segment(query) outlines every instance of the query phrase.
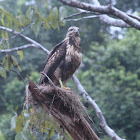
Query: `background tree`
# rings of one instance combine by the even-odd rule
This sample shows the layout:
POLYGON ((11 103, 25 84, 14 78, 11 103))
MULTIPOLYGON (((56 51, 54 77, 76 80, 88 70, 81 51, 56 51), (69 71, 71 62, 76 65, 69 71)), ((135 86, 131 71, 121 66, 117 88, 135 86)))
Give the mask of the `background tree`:
MULTIPOLYGON (((94 6, 94 8, 90 11, 95 13, 89 13, 86 11, 80 11, 80 14, 75 18, 75 16, 68 17, 79 12, 76 8, 72 8, 68 6, 64 6, 61 2, 51 1, 24 1, 16 0, 12 2, 9 0, 5 1, 1 1, 0 13, 1 11, 0 30, 1 41, 0 48, 0 58, 1 62, 0 73, 1 74, 0 81, 1 88, 0 101, 0 125, 1 131, 0 136, 10 140, 14 138, 16 134, 16 139, 27 138, 29 136, 33 137, 30 133, 26 134, 18 128, 22 124, 18 122, 25 118, 27 127, 29 118, 24 110, 21 114, 23 107, 25 86, 21 77, 22 76, 26 84, 27 81, 26 76, 28 73, 33 80, 37 82, 47 58, 46 54, 42 51, 36 49, 35 47, 42 49, 41 47, 43 46, 49 50, 64 38, 67 28, 72 25, 79 26, 82 40, 83 55, 83 64, 76 74, 85 89, 89 94, 97 103, 101 109, 110 127, 115 130, 120 137, 132 140, 133 139, 137 140, 140 139, 139 130, 140 130, 139 126, 140 120, 138 116, 140 112, 139 107, 140 94, 139 93, 139 48, 139 32, 134 29, 127 29, 114 32, 114 28, 110 28, 110 26, 101 23, 100 21, 104 22, 106 18, 102 14, 100 9, 102 8, 99 4, 94 6), (22 51, 4 52, 6 49, 10 49, 22 46, 28 45, 29 48, 22 51), (9 129, 12 115, 15 110, 17 113, 12 119, 12 128, 16 130, 17 134, 9 129), (23 34, 42 45, 42 46, 38 46, 37 44, 23 38, 21 34, 23 34), (11 34, 8 30, 7 33, 4 27, 11 29, 11 34), (100 19, 95 21, 95 17, 100 19), (61 20, 65 17, 65 21, 61 20), (89 18, 91 19, 85 19, 85 17, 89 18), (95 9, 98 7, 98 11, 95 9), (15 32, 21 32, 18 34, 15 32), (18 124, 16 128, 15 124, 18 124)), ((137 13, 139 6, 139 2, 125 1, 118 2, 113 1, 114 6, 127 13, 119 20, 115 18, 116 14, 113 13, 117 11, 107 12, 116 20, 111 24, 115 26, 130 27, 130 26, 139 29, 139 25, 138 16, 130 15, 135 11, 137 13), (126 18, 123 22, 124 16, 126 18)), ((90 107, 84 99, 82 99, 85 104, 89 109, 90 114, 95 121, 97 126, 93 125, 93 127, 97 132, 101 139, 110 139, 99 126, 99 123, 94 110, 90 107)), ((53 124, 50 124, 45 126, 48 127, 50 131, 46 131, 43 137, 52 137, 52 139, 62 138, 63 136, 56 134, 54 136, 53 124)), ((110 4, 110 1, 100 1, 100 3, 105 5, 110 4)), ((71 81, 69 83, 72 88, 76 90, 75 84, 71 81)), ((94 3, 97 4, 98 1, 92 0, 90 6, 94 3)), ((43 135, 40 133, 37 138, 43 135)), ((120 18, 121 14, 116 17, 120 18)), ((76 4, 75 7, 80 8, 76 4)))

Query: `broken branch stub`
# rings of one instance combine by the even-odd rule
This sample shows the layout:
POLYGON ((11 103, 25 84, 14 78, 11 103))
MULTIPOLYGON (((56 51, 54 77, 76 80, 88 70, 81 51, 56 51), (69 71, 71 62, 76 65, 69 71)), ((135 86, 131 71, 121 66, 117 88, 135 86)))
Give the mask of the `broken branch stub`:
POLYGON ((53 117, 60 125, 62 127, 69 133, 74 140, 99 140, 98 136, 94 132, 85 118, 87 115, 85 107, 83 105, 76 94, 76 93, 70 90, 65 90, 56 86, 55 87, 50 85, 51 84, 45 85, 35 85, 33 81, 32 82, 28 76, 29 84, 29 91, 30 91, 33 98, 37 103, 41 105, 44 110, 48 113, 50 113, 53 117))

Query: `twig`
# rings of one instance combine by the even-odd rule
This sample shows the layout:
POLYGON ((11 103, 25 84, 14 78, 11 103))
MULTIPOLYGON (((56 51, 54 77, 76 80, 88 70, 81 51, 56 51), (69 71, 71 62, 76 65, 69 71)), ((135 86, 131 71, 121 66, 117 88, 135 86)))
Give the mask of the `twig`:
POLYGON ((24 84, 25 86, 26 84, 23 78, 20 74, 21 73, 19 73, 16 71, 12 69, 10 71, 14 72, 20 77, 24 84))
POLYGON ((15 51, 22 50, 24 49, 33 47, 34 48, 38 48, 39 49, 41 47, 36 46, 33 44, 26 44, 28 45, 24 45, 19 47, 9 49, 1 50, 0 49, 0 53, 10 53, 15 51))
POLYGON ((99 15, 99 13, 92 12, 88 11, 84 11, 82 12, 76 13, 66 17, 63 19, 67 19, 77 16, 84 14, 90 14, 99 15))
POLYGON ((99 16, 95 15, 96 16, 90 16, 84 17, 77 19, 71 19, 65 20, 69 22, 70 21, 75 21, 76 22, 84 19, 88 19, 97 18, 99 16))
POLYGON ((53 87, 56 87, 50 78, 43 72, 41 72, 42 74, 46 76, 50 83, 53 87))
POLYGON ((130 14, 126 14, 129 16, 139 21, 140 21, 140 17, 138 16, 137 16, 130 14))

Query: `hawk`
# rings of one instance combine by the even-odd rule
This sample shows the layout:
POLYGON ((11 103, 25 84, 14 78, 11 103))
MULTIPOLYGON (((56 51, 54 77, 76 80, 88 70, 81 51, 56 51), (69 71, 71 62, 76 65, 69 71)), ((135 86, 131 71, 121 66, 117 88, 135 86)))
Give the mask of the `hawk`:
MULTIPOLYGON (((82 59, 81 46, 81 41, 78 27, 73 26, 69 28, 65 38, 62 42, 55 46, 51 51, 49 55, 44 69, 43 72, 44 73, 50 78, 55 85, 59 85, 60 83, 61 88, 67 89, 71 89, 67 87, 66 86, 66 81, 70 78, 71 78, 73 74, 78 68, 81 63, 82 59), (64 85, 63 83, 64 81, 64 85)), ((48 78, 43 74, 42 73, 39 83, 40 84, 48 83, 48 78)))

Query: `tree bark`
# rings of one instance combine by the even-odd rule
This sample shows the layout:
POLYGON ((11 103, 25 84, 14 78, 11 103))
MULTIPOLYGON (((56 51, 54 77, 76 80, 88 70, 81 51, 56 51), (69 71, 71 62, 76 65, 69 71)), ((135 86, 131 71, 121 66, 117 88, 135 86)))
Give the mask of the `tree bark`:
POLYGON ((78 97, 73 91, 69 90, 65 90, 55 86, 54 85, 40 86, 35 85, 34 82, 29 79, 29 77, 28 76, 29 84, 29 89, 34 100, 42 106, 44 110, 50 113, 53 117, 60 125, 62 127, 67 130, 67 131, 71 136, 74 140, 99 140, 98 136, 94 132, 85 118, 82 112, 83 110, 84 112, 84 107, 80 101, 78 97))

